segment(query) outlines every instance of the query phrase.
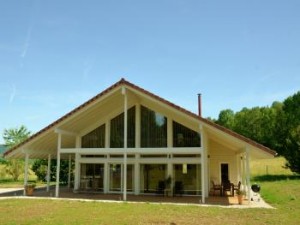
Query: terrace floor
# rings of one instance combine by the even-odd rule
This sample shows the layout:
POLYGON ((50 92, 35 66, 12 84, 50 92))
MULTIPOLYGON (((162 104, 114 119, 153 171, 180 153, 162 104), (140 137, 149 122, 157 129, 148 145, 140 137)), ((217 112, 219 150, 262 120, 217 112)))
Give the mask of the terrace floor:
MULTIPOLYGON (((140 202, 163 203, 188 204, 196 204, 201 205, 201 196, 182 196, 168 197, 160 195, 137 195, 127 194, 127 202, 140 202)), ((107 194, 92 192, 84 192, 74 193, 73 190, 66 187, 60 187, 59 198, 64 199, 92 200, 109 201, 122 201, 123 195, 121 194, 107 194)), ((237 196, 209 196, 205 201, 205 205, 215 205, 233 207, 270 207, 262 199, 253 201, 244 200, 243 206, 238 204, 237 196)), ((53 198, 55 195, 55 187, 51 187, 49 192, 46 191, 46 188, 36 188, 34 192, 32 197, 36 197, 53 198)), ((0 197, 10 197, 23 196, 23 189, 19 190, 16 190, 0 193, 0 197)))

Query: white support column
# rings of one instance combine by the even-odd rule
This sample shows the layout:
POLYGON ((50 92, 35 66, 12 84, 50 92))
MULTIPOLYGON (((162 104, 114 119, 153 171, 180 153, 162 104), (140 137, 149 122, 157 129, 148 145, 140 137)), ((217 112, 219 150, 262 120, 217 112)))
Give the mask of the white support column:
POLYGON ((202 130, 202 134, 203 142, 202 140, 203 147, 202 145, 204 160, 204 170, 205 192, 205 197, 208 197, 209 193, 209 184, 208 167, 208 148, 207 135, 205 130, 203 128, 202 130))
POLYGON ((242 154, 241 155, 241 161, 242 177, 241 176, 243 188, 246 192, 245 187, 246 189, 246 177, 245 173, 246 169, 244 168, 246 168, 245 159, 245 153, 244 153, 242 154))
POLYGON ((135 195, 139 195, 140 193, 140 166, 139 162, 140 156, 139 154, 136 154, 134 169, 134 187, 135 185, 134 191, 135 195))
POLYGON ((135 128, 135 148, 140 148, 141 146, 141 106, 140 104, 136 104, 136 111, 135 128))
POLYGON ((72 158, 70 153, 69 157, 68 166, 68 187, 70 190, 71 184, 71 162, 72 158))
POLYGON ((47 192, 51 191, 50 190, 50 182, 51 174, 50 176, 51 168, 51 154, 48 155, 48 159, 47 174, 47 192))
MULTIPOLYGON (((141 106, 140 104, 136 104, 135 130, 135 148, 140 148, 141 146, 141 106)), ((139 195, 140 193, 140 163, 139 165, 140 155, 138 154, 135 155, 134 175, 134 187, 135 185, 134 191, 135 195, 139 195)))
POLYGON ((127 115, 128 101, 127 96, 126 89, 124 86, 122 89, 122 93, 124 96, 124 156, 123 169, 124 173, 123 179, 124 177, 123 190, 123 200, 126 201, 127 199, 127 115))
POLYGON ((167 160, 167 178, 171 177, 170 191, 171 197, 173 194, 173 189, 175 181, 174 179, 173 172, 173 165, 171 161, 172 161, 172 155, 169 155, 168 159, 167 160))
POLYGON ((24 193, 23 191, 24 196, 26 195, 25 188, 26 184, 27 186, 28 180, 28 169, 29 165, 28 167, 29 161, 29 155, 27 152, 25 155, 25 160, 24 175, 24 193))
POLYGON ((167 120, 167 146, 168 148, 172 148, 173 146, 173 125, 172 120, 173 119, 169 118, 167 120))
POLYGON ((105 148, 109 148, 110 146, 110 120, 107 120, 105 126, 105 148))
POLYGON ((205 148, 203 138, 204 140, 203 129, 201 123, 199 129, 200 133, 200 145, 202 149, 201 158, 201 192, 202 200, 201 198, 202 203, 205 203, 206 188, 205 173, 205 153, 203 153, 207 150, 205 148))
POLYGON ((104 192, 105 194, 109 192, 109 188, 108 183, 109 185, 109 178, 108 180, 109 176, 109 166, 108 162, 105 162, 104 165, 104 180, 103 178, 104 182, 103 186, 104 188, 104 192))
POLYGON ((248 145, 246 148, 246 177, 247 187, 248 203, 250 203, 251 199, 251 191, 250 176, 250 157, 249 150, 250 152, 248 145))
POLYGON ((58 137, 58 142, 57 157, 57 161, 56 176, 56 184, 55 193, 55 197, 59 197, 59 182, 60 176, 59 178, 60 172, 60 158, 61 142, 61 135, 59 132, 58 137))
MULTIPOLYGON (((75 165, 74 172, 75 170, 74 175, 74 191, 77 191, 80 187, 79 183, 80 171, 80 165, 79 161, 80 157, 79 153, 75 153, 75 165)), ((78 134, 78 136, 76 136, 76 148, 80 148, 81 146, 81 138, 78 134)))

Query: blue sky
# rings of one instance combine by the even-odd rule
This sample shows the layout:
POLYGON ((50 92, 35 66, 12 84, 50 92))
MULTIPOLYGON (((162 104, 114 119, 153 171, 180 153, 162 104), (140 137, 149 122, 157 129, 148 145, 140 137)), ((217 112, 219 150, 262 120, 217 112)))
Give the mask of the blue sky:
POLYGON ((243 107, 266 106, 276 100, 281 101, 300 90, 300 1, 257 0, 252 1, 240 0, 235 1, 193 0, 109 1, 92 0, 78 1, 9 0, 0 2, 0 128, 1 136, 4 129, 25 125, 29 130, 36 132, 119 80, 123 77, 127 80, 193 112, 197 112, 197 93, 203 93, 203 116, 216 118, 221 110, 229 108, 239 112, 243 107))

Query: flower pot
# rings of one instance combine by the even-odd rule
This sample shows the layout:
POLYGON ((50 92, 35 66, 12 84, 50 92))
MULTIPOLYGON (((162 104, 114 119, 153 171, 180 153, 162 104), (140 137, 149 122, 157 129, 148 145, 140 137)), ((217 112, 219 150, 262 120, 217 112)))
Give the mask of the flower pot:
POLYGON ((26 196, 32 196, 33 194, 33 193, 35 186, 31 185, 25 185, 25 192, 26 196))
POLYGON ((244 196, 242 195, 237 195, 238 199, 238 204, 242 205, 243 204, 243 200, 244 196))

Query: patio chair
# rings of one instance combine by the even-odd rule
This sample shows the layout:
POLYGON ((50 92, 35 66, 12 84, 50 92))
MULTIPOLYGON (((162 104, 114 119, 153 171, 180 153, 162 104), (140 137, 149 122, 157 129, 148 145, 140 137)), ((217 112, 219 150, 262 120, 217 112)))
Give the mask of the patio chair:
POLYGON ((213 180, 212 182, 212 187, 214 197, 216 195, 216 191, 219 191, 220 193, 220 197, 222 194, 222 186, 220 185, 215 184, 213 180))
POLYGON ((223 192, 223 196, 226 196, 228 191, 229 191, 231 196, 235 195, 234 194, 234 189, 233 184, 229 181, 225 181, 227 182, 223 182, 222 185, 223 192))
POLYGON ((173 195, 175 196, 179 195, 180 196, 184 195, 183 194, 184 189, 183 182, 179 181, 175 181, 173 195))
POLYGON ((158 183, 156 190, 156 193, 159 194, 164 194, 164 191, 166 187, 165 185, 165 181, 160 180, 158 183))
POLYGON ((233 190, 233 194, 235 190, 236 192, 240 190, 241 184, 241 180, 240 182, 239 180, 238 185, 234 185, 233 190))

